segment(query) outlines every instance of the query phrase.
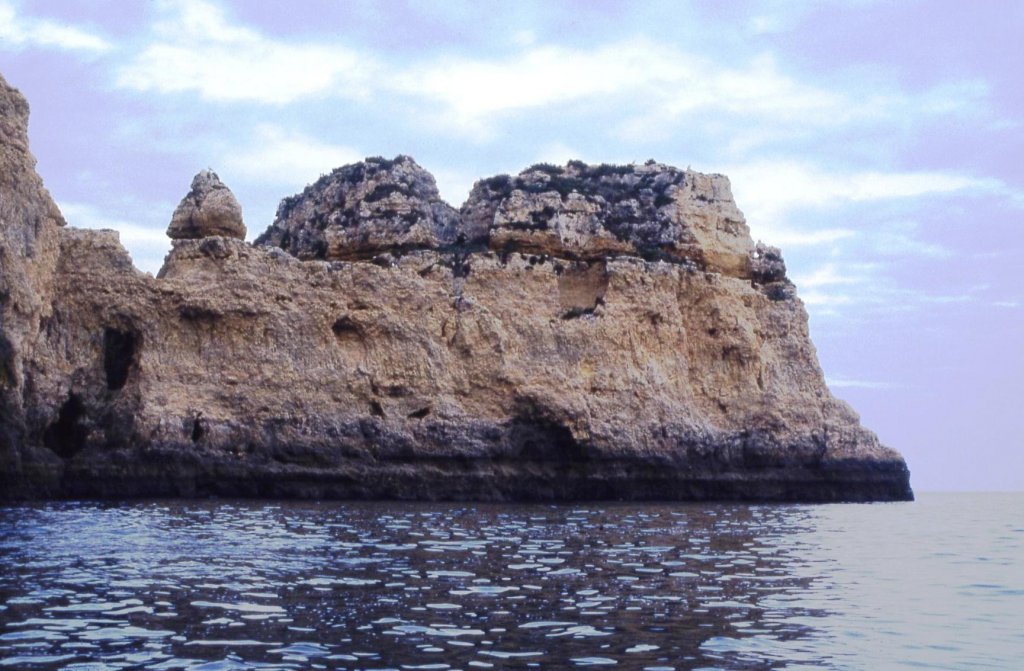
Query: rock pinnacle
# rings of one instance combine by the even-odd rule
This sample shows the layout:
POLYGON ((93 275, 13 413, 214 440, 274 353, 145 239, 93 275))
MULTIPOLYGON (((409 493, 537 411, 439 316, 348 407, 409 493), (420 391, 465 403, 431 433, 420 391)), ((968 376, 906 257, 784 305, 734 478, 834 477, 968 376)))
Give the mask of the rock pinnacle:
POLYGON ((212 170, 203 170, 196 174, 192 181, 190 192, 181 200, 173 215, 166 234, 173 239, 195 239, 213 236, 220 236, 244 239, 246 230, 242 217, 242 210, 234 195, 212 170))

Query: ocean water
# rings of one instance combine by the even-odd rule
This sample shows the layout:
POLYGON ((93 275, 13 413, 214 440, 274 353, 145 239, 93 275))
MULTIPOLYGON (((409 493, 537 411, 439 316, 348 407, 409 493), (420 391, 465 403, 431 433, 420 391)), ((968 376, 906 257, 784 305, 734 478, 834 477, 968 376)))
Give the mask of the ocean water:
POLYGON ((64 503, 0 507, 0 668, 94 671, 109 669, 567 669, 582 667, 633 669, 1024 669, 1024 494, 922 494, 915 503, 858 505, 598 504, 563 506, 367 503, 186 502, 64 503))

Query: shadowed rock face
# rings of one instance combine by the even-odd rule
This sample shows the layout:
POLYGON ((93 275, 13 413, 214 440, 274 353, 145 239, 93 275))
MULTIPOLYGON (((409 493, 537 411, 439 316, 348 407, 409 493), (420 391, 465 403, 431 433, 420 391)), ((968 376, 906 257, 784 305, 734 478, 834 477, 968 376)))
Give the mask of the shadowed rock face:
POLYGON ((14 90, 0 89, 3 128, 2 293, 0 335, 0 497, 210 495, 517 500, 625 499, 884 500, 911 498, 906 466, 899 454, 882 445, 827 388, 808 337, 806 316, 777 249, 753 244, 725 179, 659 165, 534 167, 518 176, 481 180, 460 212, 440 201, 432 178, 410 158, 374 159, 341 168, 281 204, 275 224, 254 245, 206 230, 177 239, 157 279, 137 271, 113 232, 65 228, 34 172, 24 141, 24 103, 14 90))

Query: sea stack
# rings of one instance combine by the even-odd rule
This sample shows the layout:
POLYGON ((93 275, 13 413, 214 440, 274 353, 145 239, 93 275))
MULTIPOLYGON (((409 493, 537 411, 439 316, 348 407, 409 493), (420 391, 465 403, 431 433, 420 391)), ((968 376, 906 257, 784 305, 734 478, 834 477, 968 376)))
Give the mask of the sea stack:
POLYGON ((482 179, 458 211, 441 200, 432 177, 409 157, 375 158, 339 168, 281 204, 274 224, 252 244, 247 243, 239 204, 211 170, 198 174, 167 231, 176 240, 157 278, 137 271, 114 233, 66 227, 35 172, 26 139, 27 107, 19 93, 3 84, 0 89, 0 498, 186 496, 569 501, 586 499, 816 501, 906 500, 912 497, 907 467, 899 453, 883 445, 827 387, 809 338, 806 313, 778 249, 754 242, 726 178, 659 164, 534 166, 516 175, 482 179))

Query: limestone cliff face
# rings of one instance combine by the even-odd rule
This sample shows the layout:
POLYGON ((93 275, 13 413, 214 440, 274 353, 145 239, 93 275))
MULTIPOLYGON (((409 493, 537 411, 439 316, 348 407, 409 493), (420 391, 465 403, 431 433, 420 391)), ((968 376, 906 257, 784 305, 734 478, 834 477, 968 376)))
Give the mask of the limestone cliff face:
POLYGON ((29 152, 27 130, 29 108, 25 99, 0 76, 0 490, 15 494, 29 491, 20 473, 30 473, 33 480, 46 481, 60 464, 50 452, 38 449, 27 439, 25 417, 28 397, 31 390, 25 368, 32 359, 42 324, 51 317, 55 274, 59 251, 59 227, 64 225, 63 218, 35 171, 35 160, 29 152))
MULTIPOLYGON (((2 335, 18 345, 16 363, 5 369, 5 414, 9 451, 22 461, 3 461, 4 496, 222 495, 452 499, 646 499, 881 500, 911 497, 903 458, 877 440, 826 387, 807 333, 807 318, 777 250, 753 243, 725 179, 661 165, 533 167, 518 176, 481 180, 460 212, 440 201, 432 178, 408 157, 342 167, 281 205, 277 220, 255 245, 215 234, 177 239, 157 279, 136 271, 114 233, 59 228, 56 211, 39 225, 52 246, 47 269, 20 281, 33 292, 21 324, 4 320, 2 335)), ((26 157, 17 197, 26 203, 43 193, 26 157)), ((24 252, 3 257, 3 270, 26 268, 33 257, 24 252)), ((3 211, 4 242, 25 223, 3 211)))

